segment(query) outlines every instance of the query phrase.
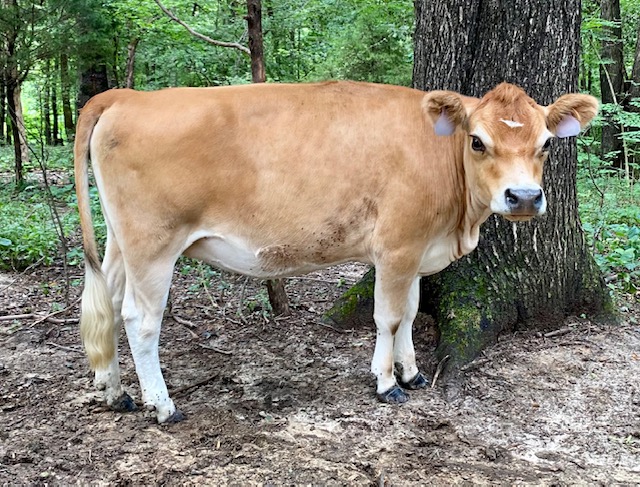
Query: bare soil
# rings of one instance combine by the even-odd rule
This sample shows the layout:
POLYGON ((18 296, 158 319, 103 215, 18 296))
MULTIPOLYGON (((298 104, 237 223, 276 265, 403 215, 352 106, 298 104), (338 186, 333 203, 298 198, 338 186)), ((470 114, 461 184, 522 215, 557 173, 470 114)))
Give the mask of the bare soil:
MULTIPOLYGON (((619 325, 604 325, 573 316, 555 327, 560 333, 532 328, 507 336, 468 367, 455 387, 438 382, 434 388, 412 393, 411 402, 398 407, 377 403, 369 370, 375 335, 373 327, 341 332, 322 324, 321 314, 366 268, 347 265, 286 282, 294 313, 290 317, 273 319, 265 309, 266 294, 260 282, 226 274, 211 277, 202 270, 175 274, 171 308, 163 323, 161 358, 170 392, 188 419, 176 425, 157 425, 152 412, 116 413, 102 406, 80 345, 77 326, 77 302, 65 310, 64 281, 59 268, 40 269, 28 274, 0 274, 0 316, 32 314, 38 317, 0 321, 0 485, 61 485, 93 483, 97 485, 548 485, 640 485, 640 308, 628 303, 619 325), (40 318, 60 309, 64 310, 44 321, 40 318)), ((433 372, 434 331, 423 318, 416 326, 415 339, 419 361, 433 372)), ((124 337, 121 352, 124 384, 135 399, 140 390, 124 337)), ((75 303, 79 294, 80 269, 72 269, 70 303, 75 303)))

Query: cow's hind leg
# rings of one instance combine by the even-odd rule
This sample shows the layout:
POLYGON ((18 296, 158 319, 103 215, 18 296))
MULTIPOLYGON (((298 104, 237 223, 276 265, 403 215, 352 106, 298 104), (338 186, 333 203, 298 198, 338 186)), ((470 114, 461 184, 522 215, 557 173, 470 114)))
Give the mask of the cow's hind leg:
POLYGON ((395 337, 394 346, 394 358, 395 370, 400 386, 406 389, 419 389, 428 386, 428 381, 418 369, 416 363, 415 349, 414 348, 412 334, 413 323, 417 314, 419 305, 420 283, 420 277, 416 277, 413 282, 410 289, 406 305, 406 309, 395 337))
POLYGON ((395 336, 405 316, 409 294, 414 280, 414 275, 398 275, 393 265, 377 265, 374 295, 374 318, 377 330, 376 344, 370 371, 377 377, 377 396, 380 401, 395 404, 404 403, 409 399, 409 395, 398 386, 394 373, 394 346, 395 336))
POLYGON ((121 311, 125 288, 125 270, 121 252, 111 232, 108 230, 107 243, 102 267, 112 298, 115 324, 114 331, 115 354, 106 368, 96 369, 94 383, 95 387, 99 390, 103 390, 106 403, 114 410, 125 412, 134 411, 137 407, 132 399, 122 388, 118 357, 118 339, 122 324, 122 316, 121 311))
POLYGON ((158 423, 175 422, 182 420, 184 416, 175 406, 169 395, 160 367, 159 356, 159 339, 162 319, 168 296, 175 258, 145 262, 135 262, 135 269, 126 265, 126 281, 122 313, 128 340, 139 380, 144 404, 148 409, 156 411, 158 423))

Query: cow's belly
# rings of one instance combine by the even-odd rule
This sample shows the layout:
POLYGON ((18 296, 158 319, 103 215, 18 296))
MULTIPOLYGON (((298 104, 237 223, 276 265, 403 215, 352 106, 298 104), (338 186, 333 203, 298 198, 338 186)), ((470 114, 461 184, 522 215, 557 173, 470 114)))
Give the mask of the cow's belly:
POLYGON ((194 236, 193 241, 184 252, 185 256, 201 260, 221 269, 258 278, 273 278, 299 275, 351 260, 366 261, 352 252, 345 252, 339 258, 335 256, 329 257, 315 251, 310 247, 288 243, 284 244, 261 246, 254 245, 239 237, 231 235, 215 234, 209 234, 205 236, 194 236))
POLYGON ((423 254, 419 270, 419 274, 424 276, 434 274, 442 270, 460 257, 457 253, 458 245, 458 239, 453 235, 437 238, 432 241, 423 254))

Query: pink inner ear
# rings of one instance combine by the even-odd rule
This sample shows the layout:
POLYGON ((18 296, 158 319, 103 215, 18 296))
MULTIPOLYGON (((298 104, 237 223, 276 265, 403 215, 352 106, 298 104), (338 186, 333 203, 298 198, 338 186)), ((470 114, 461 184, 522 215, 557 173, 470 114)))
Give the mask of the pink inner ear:
POLYGON ((443 108, 439 117, 434 126, 434 131, 436 135, 441 136, 447 136, 452 135, 455 131, 455 127, 446 114, 446 112, 443 108))
POLYGON ((556 136, 560 138, 564 138, 572 136, 577 136, 580 132, 581 127, 579 121, 574 117, 570 115, 567 115, 559 122, 556 128, 556 136))

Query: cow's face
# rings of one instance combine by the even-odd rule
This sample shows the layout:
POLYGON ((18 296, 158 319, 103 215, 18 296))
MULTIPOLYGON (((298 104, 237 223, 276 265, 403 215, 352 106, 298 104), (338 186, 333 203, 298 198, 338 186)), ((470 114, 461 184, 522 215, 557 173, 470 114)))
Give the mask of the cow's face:
POLYGON ((565 137, 576 135, 597 113, 598 103, 592 96, 575 94, 565 95, 548 107, 540 106, 516 86, 503 83, 480 99, 464 97, 452 92, 431 92, 425 96, 425 106, 434 122, 434 129, 437 135, 450 135, 460 129, 464 134, 464 165, 466 182, 473 200, 510 220, 528 220, 546 211, 546 200, 542 186, 543 165, 548 155, 551 140, 554 136, 565 137))

